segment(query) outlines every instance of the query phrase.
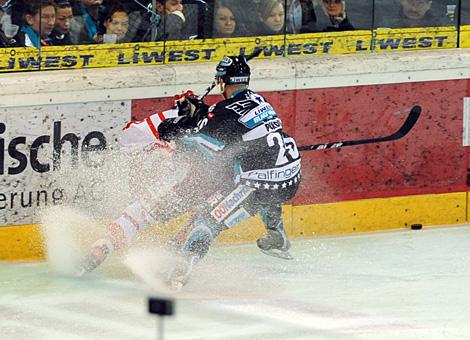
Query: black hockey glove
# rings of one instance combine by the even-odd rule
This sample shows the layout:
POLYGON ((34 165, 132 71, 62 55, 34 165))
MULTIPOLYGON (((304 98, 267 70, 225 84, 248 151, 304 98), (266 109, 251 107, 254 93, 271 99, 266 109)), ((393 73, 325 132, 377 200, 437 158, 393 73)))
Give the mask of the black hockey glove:
POLYGON ((187 117, 197 121, 207 116, 209 106, 201 100, 200 101, 196 95, 190 95, 185 98, 176 102, 178 109, 178 115, 187 117))
POLYGON ((187 99, 188 98, 183 98, 177 101, 176 100, 176 104, 178 109, 178 116, 183 117, 191 117, 195 109, 187 99))
POLYGON ((191 116, 196 119, 196 122, 206 117, 208 113, 209 107, 208 105, 204 103, 204 101, 199 99, 198 97, 193 95, 188 97, 187 100, 191 105, 194 109, 191 116))
POLYGON ((209 106, 206 104, 190 91, 186 91, 184 94, 175 96, 175 104, 178 109, 178 117, 164 120, 158 127, 158 132, 161 139, 168 141, 176 139, 185 134, 189 133, 195 129, 199 121, 205 118, 208 114, 209 106))
POLYGON ((192 104, 189 99, 177 104, 179 110, 177 118, 167 119, 160 123, 158 127, 158 131, 160 138, 166 141, 174 140, 186 134, 190 133, 196 129, 198 122, 206 117, 208 113, 209 106, 197 99, 193 99, 195 104, 192 104))

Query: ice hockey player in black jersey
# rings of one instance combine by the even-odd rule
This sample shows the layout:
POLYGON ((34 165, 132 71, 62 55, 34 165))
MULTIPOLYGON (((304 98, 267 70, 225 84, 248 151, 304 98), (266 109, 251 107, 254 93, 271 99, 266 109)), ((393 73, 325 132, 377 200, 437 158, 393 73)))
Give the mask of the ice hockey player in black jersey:
MULTIPOLYGON (((190 211, 192 216, 192 222, 179 237, 175 237, 171 245, 177 252, 179 260, 167 277, 167 283, 177 289, 186 283, 194 265, 207 254, 214 238, 221 232, 256 214, 260 214, 268 233, 257 241, 257 246, 266 254, 287 259, 292 258, 289 252, 290 244, 283 225, 281 205, 295 195, 301 180, 301 160, 295 141, 283 131, 281 122, 274 109, 262 96, 248 89, 251 74, 249 66, 243 56, 227 56, 216 66, 216 80, 224 99, 210 108, 190 92, 177 100, 178 115, 162 121, 158 126, 159 143, 171 142, 175 147, 175 153, 191 150, 191 173, 175 190, 178 196, 186 199, 159 205, 159 209, 166 212, 165 216, 171 216, 190 211)), ((161 222, 156 211, 143 211, 142 205, 138 202, 113 223, 105 238, 97 242, 80 269, 81 273, 92 270, 101 263, 110 252, 130 240, 133 235, 132 229, 142 230, 149 221, 161 222), (136 229, 123 215, 134 217, 132 223, 143 224, 136 229)))

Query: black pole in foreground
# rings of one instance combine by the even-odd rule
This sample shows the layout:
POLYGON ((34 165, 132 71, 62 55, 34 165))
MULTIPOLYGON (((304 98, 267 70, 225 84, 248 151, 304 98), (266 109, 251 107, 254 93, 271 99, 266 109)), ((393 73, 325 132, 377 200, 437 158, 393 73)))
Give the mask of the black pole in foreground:
POLYGON ((161 298, 150 297, 148 300, 148 310, 150 314, 154 314, 158 315, 158 335, 157 340, 163 340, 164 333, 163 320, 164 316, 169 316, 174 314, 174 304, 173 300, 161 298))

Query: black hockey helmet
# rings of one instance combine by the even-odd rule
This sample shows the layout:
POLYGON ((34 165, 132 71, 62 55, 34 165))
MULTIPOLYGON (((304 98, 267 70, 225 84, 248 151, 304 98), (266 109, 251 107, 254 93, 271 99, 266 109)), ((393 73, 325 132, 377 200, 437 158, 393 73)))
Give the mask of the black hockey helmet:
POLYGON ((251 72, 250 73, 250 68, 246 61, 245 57, 240 55, 241 56, 225 56, 218 64, 216 68, 216 73, 215 77, 218 83, 222 80, 226 85, 249 84, 251 72))

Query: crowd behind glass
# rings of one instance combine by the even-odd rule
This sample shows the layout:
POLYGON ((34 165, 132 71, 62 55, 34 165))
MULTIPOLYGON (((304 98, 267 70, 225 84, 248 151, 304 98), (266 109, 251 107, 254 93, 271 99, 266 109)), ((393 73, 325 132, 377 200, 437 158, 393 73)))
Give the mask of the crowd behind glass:
POLYGON ((32 47, 66 45, 140 42, 257 36, 397 28, 449 26, 470 25, 470 0, 205 0, 0 0, 0 46, 7 47, 28 46, 32 47))

